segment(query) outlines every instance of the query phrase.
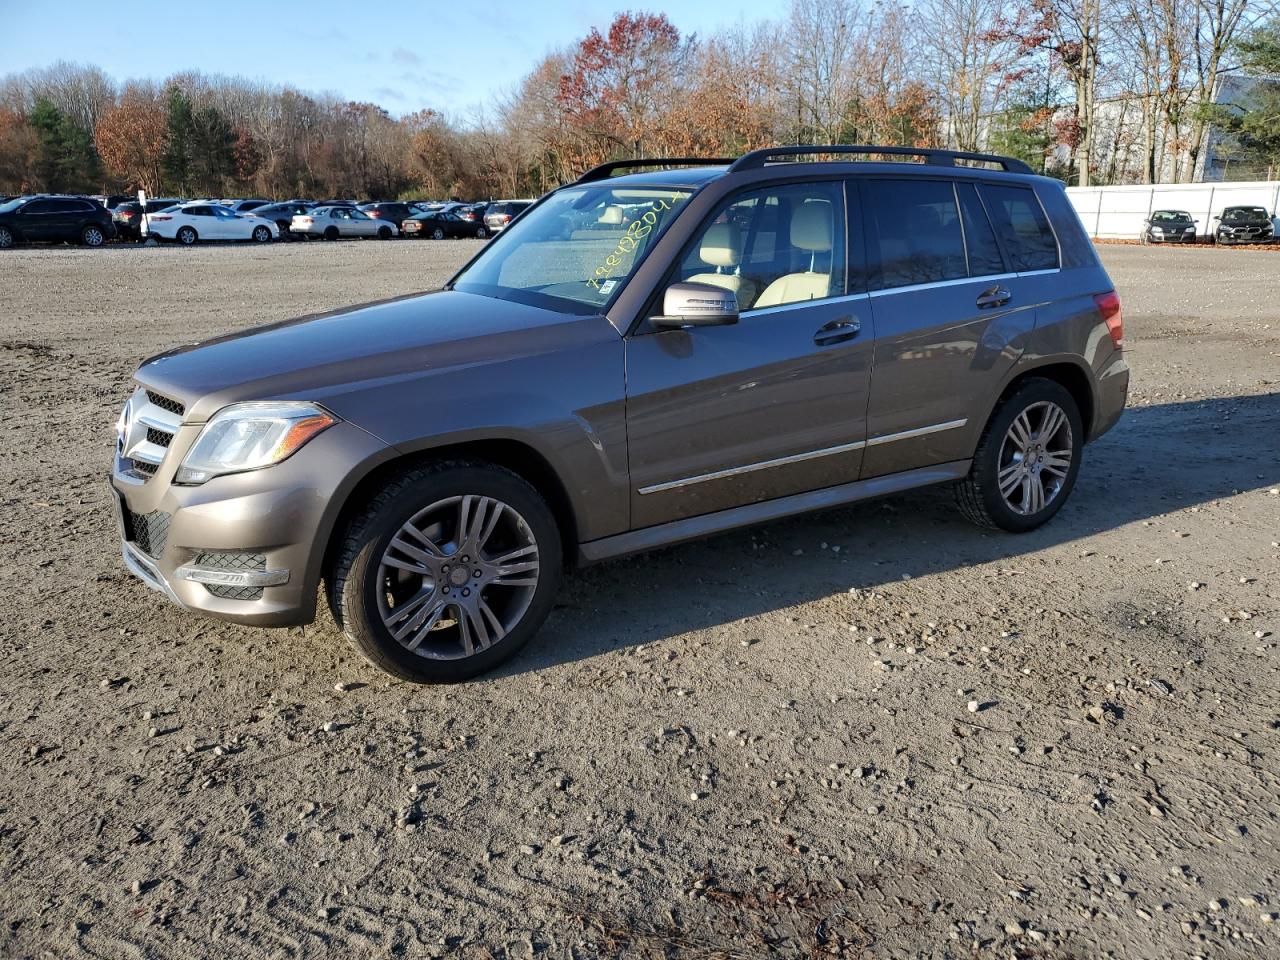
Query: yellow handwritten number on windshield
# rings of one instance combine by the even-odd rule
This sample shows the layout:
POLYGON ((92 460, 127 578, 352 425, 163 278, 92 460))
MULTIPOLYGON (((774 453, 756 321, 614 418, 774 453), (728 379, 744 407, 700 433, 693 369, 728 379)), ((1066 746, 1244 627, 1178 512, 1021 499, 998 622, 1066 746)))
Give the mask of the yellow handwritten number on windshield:
POLYGON ((601 292, 601 280, 611 276, 612 270, 624 262, 624 256, 635 252, 640 245, 639 241, 649 234, 656 225, 661 212, 672 208, 673 204, 667 199, 653 201, 651 208, 638 218, 630 223, 611 254, 595 269, 593 277, 588 279, 587 283, 597 290, 601 292))

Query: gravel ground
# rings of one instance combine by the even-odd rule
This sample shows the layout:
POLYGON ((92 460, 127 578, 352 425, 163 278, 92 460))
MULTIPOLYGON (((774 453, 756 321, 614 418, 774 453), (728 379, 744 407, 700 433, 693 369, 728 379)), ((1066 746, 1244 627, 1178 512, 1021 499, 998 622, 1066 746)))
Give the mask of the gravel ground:
POLYGON ((168 606, 123 571, 104 487, 117 413, 138 360, 169 345, 321 309, 434 287, 476 247, 460 241, 180 249, 22 250, 0 256, 0 574, 0 762, 0 956, 25 957, 645 956, 1280 957, 1280 767, 1278 763, 1280 598, 1280 275, 1268 255, 1247 250, 1103 248, 1122 296, 1135 379, 1131 409, 1114 432, 1089 449, 1074 498, 1049 527, 1022 537, 985 533, 962 521, 939 490, 788 521, 574 574, 542 635, 499 674, 449 689, 394 684, 363 664, 327 619, 303 630, 269 632, 197 619, 168 606))

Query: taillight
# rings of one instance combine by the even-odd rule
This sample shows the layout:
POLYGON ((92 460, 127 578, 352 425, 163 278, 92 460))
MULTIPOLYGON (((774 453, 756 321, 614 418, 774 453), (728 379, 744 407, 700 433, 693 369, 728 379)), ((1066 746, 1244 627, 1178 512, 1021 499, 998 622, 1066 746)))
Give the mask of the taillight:
POLYGON ((369 215, 373 218, 381 218, 383 215, 381 211, 374 210, 369 212, 369 215))
POLYGON ((505 224, 509 223, 512 219, 511 215, 505 214, 501 216, 501 222, 505 224))
POLYGON ((1117 350, 1123 349, 1123 320, 1120 296, 1114 290, 1106 293, 1094 295, 1094 300, 1102 317, 1105 322, 1114 345, 1117 350))

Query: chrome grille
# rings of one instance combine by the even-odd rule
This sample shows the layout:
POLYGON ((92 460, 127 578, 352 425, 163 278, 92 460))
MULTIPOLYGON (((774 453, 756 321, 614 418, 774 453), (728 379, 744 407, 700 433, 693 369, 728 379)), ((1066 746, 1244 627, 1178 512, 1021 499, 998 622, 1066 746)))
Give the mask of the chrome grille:
POLYGON ((149 403, 166 411, 176 415, 180 418, 185 412, 185 408, 183 404, 149 390, 144 392, 149 403))
POLYGON ((118 433, 117 450, 122 474, 144 482, 156 473, 164 459, 180 425, 184 408, 182 404, 140 387, 130 398, 121 417, 118 433))

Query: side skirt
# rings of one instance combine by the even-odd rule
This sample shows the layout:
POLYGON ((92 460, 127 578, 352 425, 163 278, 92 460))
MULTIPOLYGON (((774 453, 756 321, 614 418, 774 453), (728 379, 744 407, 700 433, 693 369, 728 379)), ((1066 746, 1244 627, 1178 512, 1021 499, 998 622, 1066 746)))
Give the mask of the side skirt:
POLYGON ((795 515, 839 506, 936 484, 960 480, 968 474, 972 461, 967 459, 944 463, 728 509, 714 513, 682 519, 580 544, 578 551, 578 564, 584 566, 631 554, 702 538, 734 529, 795 515))

